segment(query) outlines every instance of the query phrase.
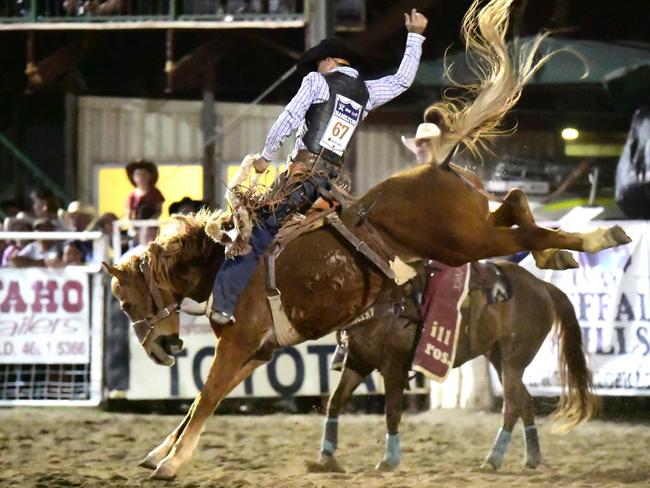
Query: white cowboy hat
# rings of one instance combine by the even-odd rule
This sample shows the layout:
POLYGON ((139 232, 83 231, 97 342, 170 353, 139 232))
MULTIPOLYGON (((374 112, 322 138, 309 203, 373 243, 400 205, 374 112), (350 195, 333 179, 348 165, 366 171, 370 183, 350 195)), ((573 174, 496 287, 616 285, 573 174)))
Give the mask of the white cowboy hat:
POLYGON ((439 128, 436 124, 432 123, 423 123, 418 126, 415 137, 411 138, 401 137, 402 143, 411 151, 415 153, 416 151, 416 141, 420 139, 430 139, 435 138, 440 136, 441 132, 439 128))
POLYGON ((86 214, 91 216, 95 216, 95 211, 93 207, 89 205, 84 204, 79 201, 72 201, 69 205, 67 209, 67 214, 72 214, 79 213, 86 214))

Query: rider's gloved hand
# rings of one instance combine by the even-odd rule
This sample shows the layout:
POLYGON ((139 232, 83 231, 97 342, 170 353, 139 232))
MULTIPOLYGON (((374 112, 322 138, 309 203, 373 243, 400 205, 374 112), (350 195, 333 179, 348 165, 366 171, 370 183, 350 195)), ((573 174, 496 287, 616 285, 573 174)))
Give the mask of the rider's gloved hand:
POLYGON ((253 163, 254 168, 257 173, 263 173, 267 169, 270 164, 271 163, 262 157, 258 157, 253 163))

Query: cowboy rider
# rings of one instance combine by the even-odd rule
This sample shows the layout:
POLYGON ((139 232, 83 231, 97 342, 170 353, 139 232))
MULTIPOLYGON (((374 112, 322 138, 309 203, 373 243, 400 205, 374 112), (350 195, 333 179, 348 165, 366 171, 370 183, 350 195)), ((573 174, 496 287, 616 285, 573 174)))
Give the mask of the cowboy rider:
POLYGON ((264 172, 283 142, 293 131, 298 129, 295 148, 291 156, 290 175, 293 167, 315 168, 322 171, 309 171, 306 179, 300 180, 270 213, 259 215, 250 240, 252 252, 225 260, 217 275, 211 296, 207 302, 196 307, 183 307, 187 313, 206 313, 213 323, 223 325, 234 321, 234 312, 237 301, 244 290, 257 265, 258 257, 262 255, 287 216, 295 212, 304 212, 320 197, 319 188, 330 189, 330 183, 339 176, 345 150, 357 126, 369 112, 393 99, 410 87, 416 75, 424 39, 423 33, 428 22, 424 15, 413 9, 410 14, 405 14, 405 26, 408 32, 405 52, 397 73, 375 80, 362 80, 351 64, 354 54, 342 38, 326 38, 316 46, 306 51, 298 62, 298 72, 305 74, 300 88, 270 129, 261 156, 252 163, 257 173, 264 172))

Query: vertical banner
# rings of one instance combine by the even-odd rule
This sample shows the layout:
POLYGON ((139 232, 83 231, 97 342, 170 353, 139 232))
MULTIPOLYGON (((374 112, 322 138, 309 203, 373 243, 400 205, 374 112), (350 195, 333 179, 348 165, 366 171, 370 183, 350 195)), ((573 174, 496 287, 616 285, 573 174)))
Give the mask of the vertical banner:
MULTIPOLYGON (((521 264, 538 277, 552 283, 562 290, 570 299, 581 327, 583 346, 588 355, 588 364, 593 373, 594 386, 600 395, 650 395, 650 222, 629 221, 619 223, 632 239, 631 243, 594 254, 578 253, 579 269, 560 271, 538 270, 529 256, 521 264)), ((524 381, 530 388, 532 394, 555 395, 560 392, 559 375, 557 369, 558 347, 549 336, 536 357, 526 370, 524 381)), ((581 228, 572 228, 571 231, 588 231, 599 226, 612 226, 613 222, 593 222, 581 228)))
POLYGON ((89 274, 64 269, 30 268, 15 269, 3 268, 0 272, 0 363, 11 364, 81 364, 89 362, 90 317, 89 290, 89 274))

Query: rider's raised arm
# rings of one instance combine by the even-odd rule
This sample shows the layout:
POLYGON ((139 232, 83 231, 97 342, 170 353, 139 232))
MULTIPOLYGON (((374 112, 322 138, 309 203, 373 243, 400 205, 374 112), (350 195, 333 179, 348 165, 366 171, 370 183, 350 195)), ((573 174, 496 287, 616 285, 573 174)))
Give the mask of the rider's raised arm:
POLYGON ((273 125, 268 133, 262 155, 265 160, 270 161, 275 155, 286 138, 294 131, 298 128, 304 119, 305 115, 311 104, 323 102, 329 98, 329 89, 323 76, 316 72, 311 72, 304 77, 300 88, 296 94, 283 111, 273 125))
POLYGON ((422 44, 426 38, 422 35, 428 22, 425 16, 413 9, 410 16, 405 14, 406 19, 405 24, 408 32, 405 51, 400 65, 396 73, 379 79, 365 81, 369 91, 369 99, 366 109, 369 111, 382 105, 395 98, 409 88, 413 82, 418 68, 422 51, 422 44))

